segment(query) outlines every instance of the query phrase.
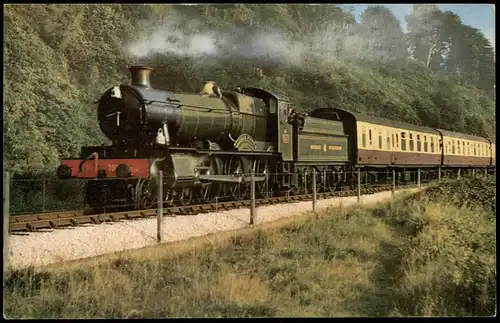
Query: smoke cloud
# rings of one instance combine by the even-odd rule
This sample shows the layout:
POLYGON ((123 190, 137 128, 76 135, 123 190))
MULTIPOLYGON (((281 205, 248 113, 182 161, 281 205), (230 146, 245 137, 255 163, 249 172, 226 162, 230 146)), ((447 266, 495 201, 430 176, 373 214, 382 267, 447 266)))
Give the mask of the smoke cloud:
POLYGON ((130 55, 136 58, 144 58, 153 54, 171 54, 195 58, 197 62, 214 62, 214 57, 253 58, 263 58, 269 61, 292 65, 302 65, 308 57, 324 62, 329 62, 340 59, 351 59, 358 58, 381 59, 390 58, 386 53, 366 48, 367 41, 373 36, 356 26, 351 26, 323 25, 301 39, 291 39, 281 30, 277 29, 249 36, 243 30, 221 31, 204 31, 200 22, 180 23, 179 18, 173 17, 159 27, 140 36, 139 39, 128 44, 125 49, 130 55))
POLYGON ((191 35, 186 35, 178 29, 177 30, 173 30, 166 25, 149 35, 141 38, 141 40, 134 42, 128 46, 127 51, 132 55, 139 58, 147 56, 154 53, 172 53, 177 55, 186 56, 217 55, 216 40, 215 35, 202 33, 191 35))

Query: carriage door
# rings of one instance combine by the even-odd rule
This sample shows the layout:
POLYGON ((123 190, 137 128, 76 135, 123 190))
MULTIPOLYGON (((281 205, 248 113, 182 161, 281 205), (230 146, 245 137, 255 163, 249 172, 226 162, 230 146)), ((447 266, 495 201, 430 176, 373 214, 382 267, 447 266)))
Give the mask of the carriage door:
POLYGON ((283 161, 293 161, 293 139, 292 126, 288 122, 288 113, 289 103, 285 102, 279 102, 278 105, 279 111, 278 116, 279 120, 278 125, 278 149, 282 156, 283 161))

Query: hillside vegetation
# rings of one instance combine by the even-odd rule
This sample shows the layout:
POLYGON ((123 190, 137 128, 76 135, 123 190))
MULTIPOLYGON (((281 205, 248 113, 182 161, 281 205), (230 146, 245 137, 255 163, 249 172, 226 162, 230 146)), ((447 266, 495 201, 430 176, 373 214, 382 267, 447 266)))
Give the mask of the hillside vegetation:
POLYGON ((4 284, 4 311, 9 318, 127 318, 210 317, 356 316, 492 316, 496 309, 496 225, 495 194, 496 180, 494 176, 481 176, 442 184, 425 192, 373 208, 329 209, 314 216, 304 215, 287 224, 232 237, 224 242, 211 242, 204 246, 188 248, 187 252, 171 253, 167 245, 116 256, 97 262, 92 261, 56 271, 17 270, 9 272, 4 284))
POLYGON ((176 5, 75 5, 34 4, 4 6, 4 103, 5 109, 4 132, 4 158, 6 168, 21 175, 55 169, 59 158, 77 156, 82 145, 98 145, 107 141, 97 125, 94 101, 110 86, 129 82, 127 67, 132 64, 148 64, 154 68, 152 82, 155 87, 176 91, 199 91, 203 81, 214 80, 224 88, 240 85, 258 86, 289 95, 304 112, 327 105, 413 123, 491 137, 495 135, 495 109, 494 104, 495 64, 492 46, 478 30, 462 24, 459 17, 450 12, 443 12, 432 6, 417 5, 407 19, 410 32, 404 35, 399 22, 389 10, 380 6, 373 6, 365 11, 360 22, 356 22, 349 7, 330 5, 320 6, 298 5, 253 5, 249 4, 184 6, 176 5))

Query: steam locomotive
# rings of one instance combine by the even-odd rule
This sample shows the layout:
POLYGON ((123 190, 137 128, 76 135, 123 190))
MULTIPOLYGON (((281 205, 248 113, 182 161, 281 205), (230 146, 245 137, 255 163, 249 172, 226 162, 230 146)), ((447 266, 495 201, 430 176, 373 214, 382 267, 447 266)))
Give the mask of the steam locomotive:
MULTIPOLYGON (((380 179, 372 170, 384 167, 397 169, 399 177, 412 167, 428 168, 430 175, 439 167, 444 166, 444 137, 438 130, 387 121, 382 122, 336 108, 315 109, 310 115, 299 114, 289 97, 254 87, 243 87, 230 90, 220 90, 210 81, 201 93, 175 93, 152 88, 150 83, 151 67, 131 66, 131 84, 114 86, 106 91, 97 102, 97 112, 100 128, 113 143, 108 146, 82 147, 80 158, 62 160, 56 172, 60 179, 77 178, 86 180, 85 197, 89 206, 130 205, 138 209, 152 208, 156 205, 159 170, 163 173, 163 200, 168 203, 189 204, 196 198, 210 203, 218 196, 228 196, 235 199, 245 198, 249 191, 249 174, 254 173, 257 195, 264 197, 282 192, 311 190, 312 181, 307 179, 308 171, 316 170, 319 190, 334 191, 340 183, 354 183, 356 175, 349 171, 362 166, 365 176, 375 181, 380 179), (397 150, 400 140, 393 133, 400 134, 403 128, 411 136, 413 131, 425 137, 441 134, 434 153, 397 150), (366 141, 366 125, 372 124, 374 130, 380 128, 387 133, 392 125, 392 146, 388 135, 386 149, 370 149, 366 141)), ((476 159, 469 165, 458 163, 456 167, 492 167, 494 144, 489 143, 489 161, 476 159)), ((372 144, 372 128, 368 144, 372 144)), ((488 139, 476 137, 483 141, 488 139)))

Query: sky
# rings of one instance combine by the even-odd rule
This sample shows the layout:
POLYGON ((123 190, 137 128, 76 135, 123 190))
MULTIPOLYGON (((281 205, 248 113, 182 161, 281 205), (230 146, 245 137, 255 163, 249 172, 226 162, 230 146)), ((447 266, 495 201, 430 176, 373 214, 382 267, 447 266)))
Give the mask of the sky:
MULTIPOLYGON (((457 14, 461 19, 463 24, 476 28, 482 31, 495 48, 495 8, 493 4, 437 4, 438 8, 443 11, 451 11, 457 14)), ((412 12, 412 4, 380 4, 390 9, 399 20, 404 31, 406 32, 406 23, 405 16, 412 12)), ((370 4, 349 4, 354 7, 357 21, 359 21, 362 13, 370 4)))

